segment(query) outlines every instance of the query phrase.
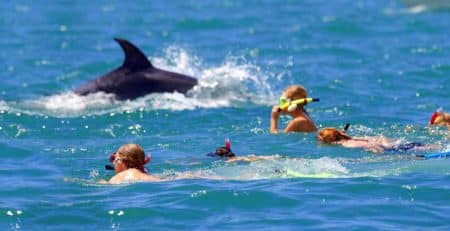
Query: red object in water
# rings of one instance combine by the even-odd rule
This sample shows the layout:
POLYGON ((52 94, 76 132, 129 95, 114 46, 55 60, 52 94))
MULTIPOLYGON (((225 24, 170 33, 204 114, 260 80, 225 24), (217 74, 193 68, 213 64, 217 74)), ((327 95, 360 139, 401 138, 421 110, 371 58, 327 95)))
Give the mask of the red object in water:
POLYGON ((230 141, 228 138, 225 140, 225 147, 230 150, 231 150, 231 146, 230 141))
POLYGON ((433 113, 430 119, 429 124, 432 125, 433 125, 436 119, 439 114, 437 111, 433 113))
POLYGON ((144 161, 144 165, 150 162, 151 160, 151 155, 147 155, 147 156, 144 161))

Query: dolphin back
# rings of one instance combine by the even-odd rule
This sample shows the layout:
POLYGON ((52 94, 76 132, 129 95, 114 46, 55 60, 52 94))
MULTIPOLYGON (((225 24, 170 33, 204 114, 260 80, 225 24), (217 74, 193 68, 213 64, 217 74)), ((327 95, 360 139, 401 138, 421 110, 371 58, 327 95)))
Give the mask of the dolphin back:
POLYGON ((137 98, 155 92, 172 92, 177 91, 181 93, 185 93, 198 83, 197 79, 181 74, 163 70, 154 67, 141 50, 127 40, 119 38, 115 38, 121 47, 125 55, 125 59, 122 65, 116 69, 75 89, 75 94, 84 95, 101 91, 115 94, 117 99, 121 100, 137 98))

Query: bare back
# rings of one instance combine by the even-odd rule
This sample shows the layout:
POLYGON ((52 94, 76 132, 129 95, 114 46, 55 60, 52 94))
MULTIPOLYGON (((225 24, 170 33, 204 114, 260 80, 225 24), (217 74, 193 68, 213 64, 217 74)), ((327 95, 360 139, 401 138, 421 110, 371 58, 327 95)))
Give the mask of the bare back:
POLYGON ((285 132, 315 132, 317 129, 314 123, 307 117, 299 116, 290 121, 285 129, 285 132))
POLYGON ((140 171, 140 170, 134 168, 130 168, 117 174, 110 179, 109 182, 111 184, 118 184, 127 183, 140 182, 157 181, 161 181, 161 179, 157 177, 149 175, 140 171))

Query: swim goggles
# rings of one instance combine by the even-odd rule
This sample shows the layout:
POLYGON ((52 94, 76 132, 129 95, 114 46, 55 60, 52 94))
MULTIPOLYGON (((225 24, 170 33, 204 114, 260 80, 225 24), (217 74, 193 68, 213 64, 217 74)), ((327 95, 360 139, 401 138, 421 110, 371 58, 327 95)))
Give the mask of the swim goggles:
POLYGON ((297 109, 298 105, 306 104, 312 102, 317 102, 321 100, 318 98, 302 98, 294 100, 292 100, 282 95, 279 99, 279 111, 286 110, 286 109, 290 112, 292 112, 297 109))

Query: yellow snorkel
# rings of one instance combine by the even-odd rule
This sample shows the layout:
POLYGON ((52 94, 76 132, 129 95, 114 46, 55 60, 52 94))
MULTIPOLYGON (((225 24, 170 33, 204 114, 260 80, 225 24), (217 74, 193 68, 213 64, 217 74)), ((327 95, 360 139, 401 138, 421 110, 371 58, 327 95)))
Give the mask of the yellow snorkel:
POLYGON ((286 110, 286 109, 290 112, 294 111, 297 107, 297 105, 306 104, 312 102, 316 102, 320 101, 319 98, 304 98, 298 99, 291 101, 283 96, 281 96, 280 99, 279 105, 279 109, 278 111, 286 110))

